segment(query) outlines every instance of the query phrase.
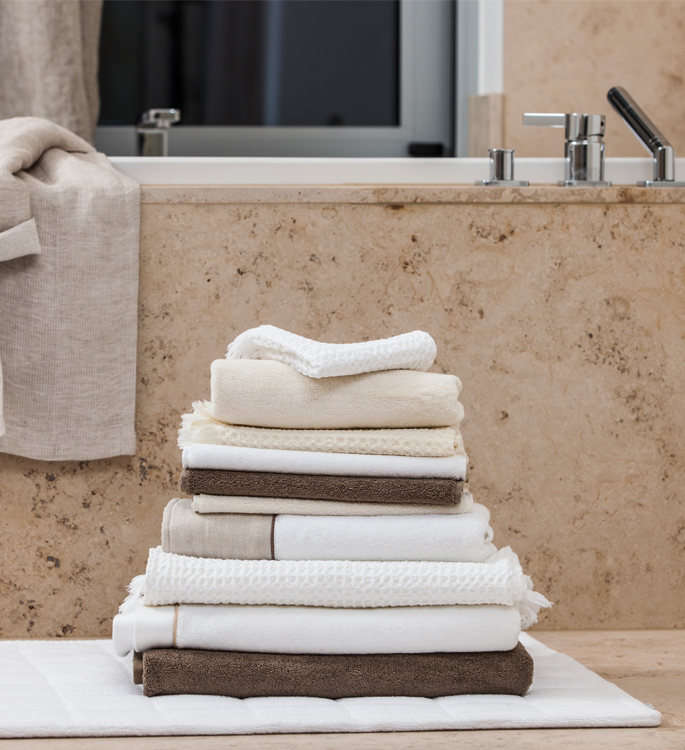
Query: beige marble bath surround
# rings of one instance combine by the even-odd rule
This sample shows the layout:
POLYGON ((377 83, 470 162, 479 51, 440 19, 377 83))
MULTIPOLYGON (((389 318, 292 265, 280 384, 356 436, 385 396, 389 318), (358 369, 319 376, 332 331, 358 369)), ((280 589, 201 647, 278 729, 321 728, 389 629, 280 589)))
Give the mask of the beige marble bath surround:
POLYGON ((668 628, 685 626, 685 508, 683 504, 685 429, 685 273, 685 209, 680 192, 614 188, 598 191, 545 188, 498 190, 443 186, 215 188, 151 187, 143 189, 136 456, 81 463, 50 463, 0 455, 0 637, 105 636, 129 580, 144 569, 148 547, 158 544, 163 506, 177 491, 181 454, 174 443, 181 413, 209 393, 209 366, 238 332, 263 322, 333 343, 375 338, 418 328, 429 331, 439 344, 435 371, 457 373, 464 383, 464 433, 474 498, 490 507, 497 545, 512 544, 539 589, 556 603, 540 622, 544 628, 668 628))

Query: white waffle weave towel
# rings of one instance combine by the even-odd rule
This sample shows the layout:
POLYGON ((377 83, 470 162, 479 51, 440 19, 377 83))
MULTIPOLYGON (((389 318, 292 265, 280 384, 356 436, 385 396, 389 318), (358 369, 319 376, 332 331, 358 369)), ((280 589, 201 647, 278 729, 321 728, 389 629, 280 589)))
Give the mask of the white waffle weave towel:
POLYGON ((523 573, 517 555, 508 546, 480 563, 425 562, 225 560, 189 557, 167 553, 158 547, 151 549, 146 570, 144 599, 146 605, 201 604, 291 605, 340 608, 367 608, 412 606, 500 604, 517 607, 521 613, 523 628, 536 621, 539 607, 551 605, 543 596, 532 591, 532 580, 523 573))
POLYGON ((428 333, 417 331, 375 341, 345 344, 333 344, 314 341, 270 325, 264 325, 243 332, 228 347, 227 358, 263 359, 276 360, 289 365, 304 375, 315 378, 351 375, 384 370, 404 369, 426 371, 433 364, 437 351, 436 343, 428 333))

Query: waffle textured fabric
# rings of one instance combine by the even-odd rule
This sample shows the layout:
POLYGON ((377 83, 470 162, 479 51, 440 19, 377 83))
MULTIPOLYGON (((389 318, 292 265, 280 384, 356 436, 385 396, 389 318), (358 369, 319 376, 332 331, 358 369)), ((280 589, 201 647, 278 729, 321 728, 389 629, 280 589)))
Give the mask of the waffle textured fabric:
POLYGON ((178 446, 183 449, 195 443, 199 443, 252 448, 336 453, 428 457, 446 457, 456 454, 464 454, 463 439, 457 427, 403 429, 329 430, 293 430, 250 427, 225 423, 212 417, 210 401, 195 401, 193 405, 193 413, 182 415, 182 425, 179 431, 178 446))
POLYGON ((425 371, 433 364, 437 351, 436 344, 430 335, 420 330, 376 341, 342 344, 323 343, 305 338, 270 325, 263 325, 242 333, 229 345, 226 357, 232 359, 240 358, 274 360, 285 363, 308 377, 317 378, 344 376, 378 371, 404 369, 425 371))
POLYGON ((144 697, 142 687, 131 684, 131 657, 115 657, 111 641, 49 640, 0 641, 0 661, 4 678, 0 683, 0 738, 213 735, 286 733, 366 732, 593 727, 658 727, 661 714, 566 656, 553 651, 524 633, 519 638, 534 660, 533 684, 525 696, 470 695, 448 696, 434 699, 396 696, 334 700, 302 697, 264 697, 241 700, 227 697, 181 695, 157 701, 144 697))
POLYGON ((520 609, 524 628, 536 621, 539 607, 551 605, 543 596, 532 591, 532 579, 524 575, 517 557, 508 546, 480 563, 365 561, 222 560, 191 557, 167 553, 159 547, 150 550, 144 585, 145 605, 188 604, 264 604, 351 608, 442 605, 464 604, 468 605, 489 604, 514 605, 520 609))
POLYGON ((313 379, 303 375, 287 365, 274 361, 232 360, 214 360, 211 366, 211 413, 218 421, 256 427, 295 429, 396 429, 458 426, 464 417, 464 409, 458 399, 462 384, 455 375, 404 370, 394 370, 331 378, 313 379))

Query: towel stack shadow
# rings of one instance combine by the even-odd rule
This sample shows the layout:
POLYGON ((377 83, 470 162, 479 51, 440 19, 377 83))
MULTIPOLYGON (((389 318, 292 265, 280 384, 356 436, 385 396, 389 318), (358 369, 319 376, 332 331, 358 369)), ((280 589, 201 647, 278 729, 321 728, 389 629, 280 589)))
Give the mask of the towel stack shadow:
POLYGON ((433 697, 480 693, 524 695, 532 682, 534 663, 517 638, 548 602, 535 592, 511 549, 495 549, 488 509, 476 503, 464 484, 468 463, 459 428, 464 412, 458 399, 462 385, 456 376, 425 372, 436 356, 433 338, 419 331, 378 341, 341 345, 320 344, 268 325, 243 333, 229 347, 227 358, 211 364, 211 402, 197 402, 183 420, 178 443, 183 448, 181 490, 192 498, 173 498, 164 510, 161 547, 151 550, 145 575, 136 578, 114 624, 114 645, 120 656, 134 650, 133 675, 148 696, 190 693, 245 698, 263 696, 305 696, 328 698, 387 696, 433 697))

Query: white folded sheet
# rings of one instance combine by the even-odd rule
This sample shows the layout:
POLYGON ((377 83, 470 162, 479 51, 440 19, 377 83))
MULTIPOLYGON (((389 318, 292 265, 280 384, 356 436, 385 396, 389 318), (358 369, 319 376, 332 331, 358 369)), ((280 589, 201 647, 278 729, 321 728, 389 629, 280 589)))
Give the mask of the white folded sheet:
POLYGON ((314 341, 270 325, 263 325, 241 333, 229 346, 226 358, 239 358, 276 360, 289 365, 303 374, 315 378, 350 375, 384 370, 405 369, 425 371, 433 364, 437 351, 436 344, 430 335, 420 330, 380 340, 343 344, 333 344, 314 341))
POLYGON ((150 550, 145 577, 145 604, 150 605, 185 604, 265 604, 344 608, 366 608, 468 604, 497 604, 518 607, 525 627, 536 621, 539 607, 552 605, 540 594, 533 592, 531 579, 524 575, 516 554, 508 546, 480 563, 357 561, 321 560, 226 560, 190 557, 166 553, 158 547, 150 550))
POLYGON ((183 449, 182 462, 183 468, 322 475, 430 478, 465 479, 468 459, 465 455, 455 455, 447 457, 422 457, 331 453, 285 450, 272 450, 221 445, 193 444, 183 449))
POLYGON ((141 652, 153 648, 179 648, 276 653, 347 654, 505 651, 515 647, 521 629, 519 612, 513 607, 491 605, 356 609, 337 609, 283 606, 179 605, 157 607, 139 606, 114 618, 113 639, 116 652, 122 656, 132 650, 141 652))
POLYGON ((191 500, 173 498, 165 508, 162 525, 162 545, 165 552, 188 556, 222 559, 328 560, 366 560, 480 562, 496 552, 487 507, 475 504, 471 513, 450 516, 436 515, 393 517, 276 515, 271 518, 260 514, 201 514, 193 512, 191 500))
POLYGON ((492 541, 493 532, 489 524, 489 513, 483 505, 474 504, 472 513, 449 516, 430 515, 414 517, 403 516, 387 517, 341 517, 276 515, 273 534, 275 560, 340 560, 481 562, 497 551, 492 541))
POLYGON ((446 516, 470 513, 473 507, 473 499, 470 493, 464 489, 459 503, 455 505, 431 505, 396 503, 355 502, 241 496, 195 495, 192 502, 192 511, 201 514, 218 514, 222 513, 241 514, 264 514, 277 515, 281 514, 311 516, 407 516, 436 515, 446 516))

